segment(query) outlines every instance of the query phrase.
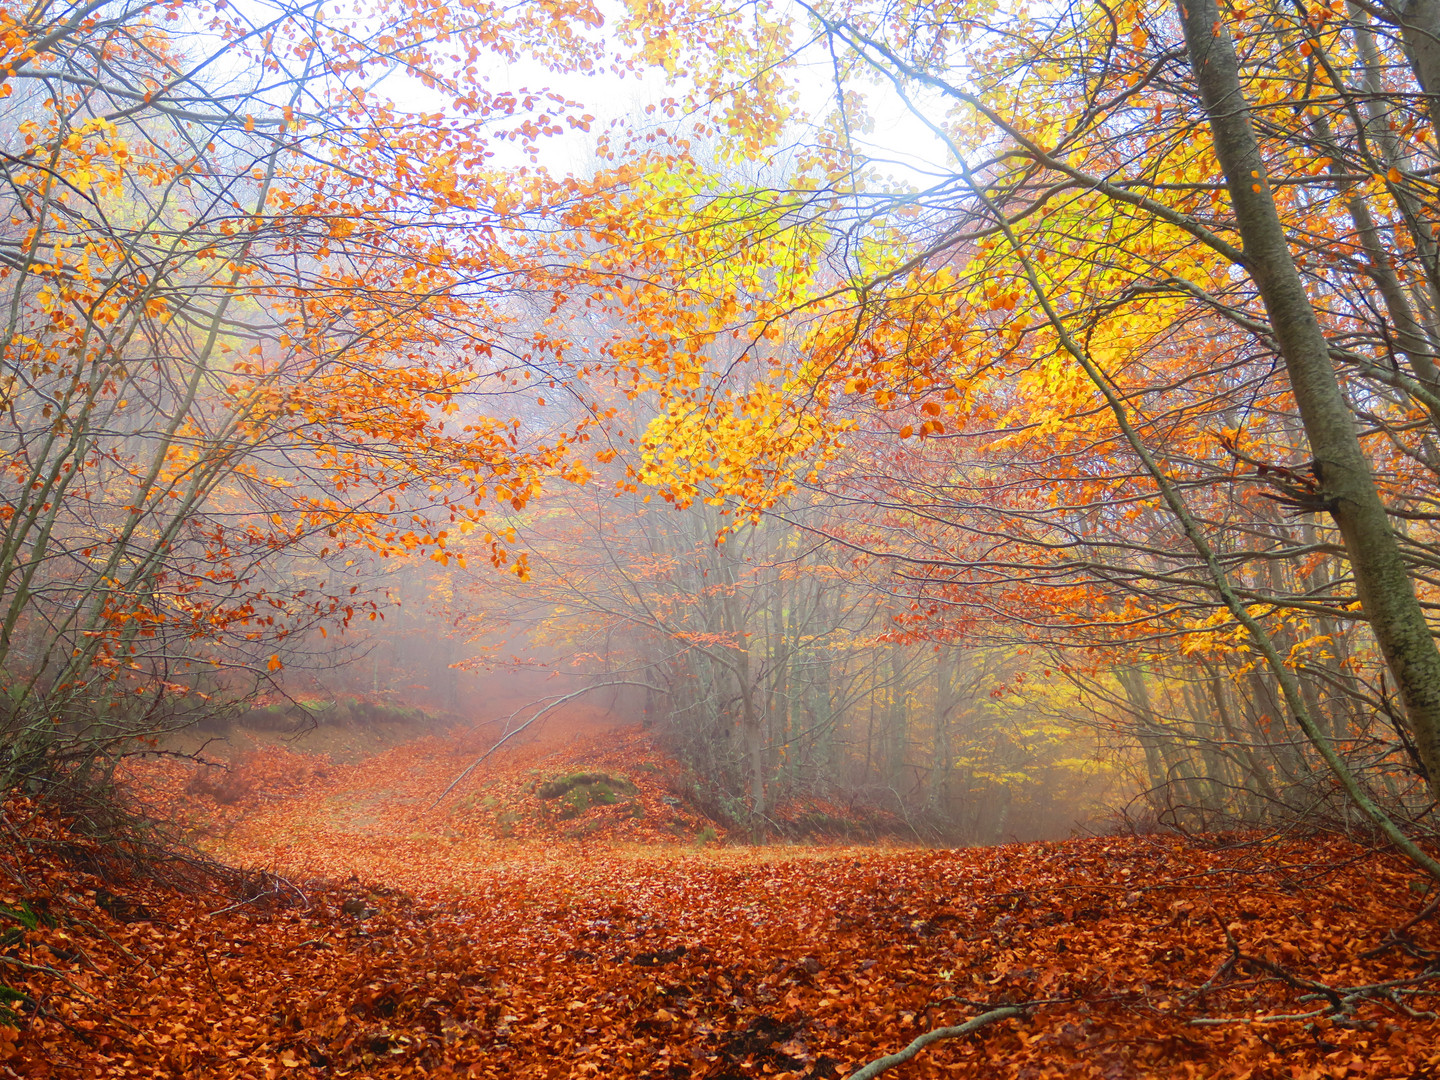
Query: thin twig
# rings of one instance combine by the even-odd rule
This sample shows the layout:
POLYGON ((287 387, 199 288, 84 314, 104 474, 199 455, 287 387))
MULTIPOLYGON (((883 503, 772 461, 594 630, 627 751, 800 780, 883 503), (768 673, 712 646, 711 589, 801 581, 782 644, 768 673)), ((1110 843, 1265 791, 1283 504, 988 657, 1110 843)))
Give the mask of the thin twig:
MULTIPOLYGON (((1223 928, 1231 954, 1212 977, 1191 996, 1199 997, 1226 973, 1241 965, 1247 965, 1281 980, 1293 989, 1308 991, 1297 998, 1301 1004, 1325 999, 1327 1006, 1302 1013, 1273 1014, 1256 1017, 1196 1017, 1187 1021, 1195 1026, 1250 1025, 1298 1021, 1325 1017, 1352 1025, 1355 1006, 1362 1001, 1379 1001, 1392 1004, 1413 1018, 1434 1019, 1434 1013, 1414 1009, 1401 1000, 1401 994, 1418 995, 1440 992, 1420 989, 1421 984, 1440 981, 1440 972, 1428 972, 1417 976, 1357 986, 1333 986, 1297 976, 1282 965, 1263 958, 1244 955, 1228 928, 1223 928)), ((1427 913, 1423 912, 1409 926, 1427 913)))
POLYGON ((203 957, 208 978, 213 991, 217 999, 223 1003, 224 999, 215 976, 208 953, 208 948, 204 942, 199 942, 200 950, 203 957))
POLYGON ((48 976, 57 980, 75 992, 91 1000, 104 1009, 108 1018, 134 1034, 140 1034, 139 1029, 119 1017, 110 1005, 100 997, 76 984, 52 966, 32 964, 12 957, 0 956, 0 964, 48 976))
MULTIPOLYGON (((594 690, 617 686, 639 686, 655 690, 661 689, 651 684, 634 680, 610 680, 605 682, 595 684, 561 696, 553 700, 528 720, 513 730, 508 732, 460 773, 435 800, 428 809, 432 810, 477 767, 509 740, 533 725, 550 711, 567 702, 594 690)), ((511 714, 511 717, 539 702, 533 702, 511 714)))
POLYGON ((1330 1012, 1327 1007, 1298 1014, 1280 1014, 1255 1017, 1217 1018, 1202 1017, 1189 1019, 1188 1023, 1195 1026, 1250 1025, 1306 1020, 1323 1016, 1330 1012))
POLYGON ((1382 954, 1391 948, 1405 944, 1401 941, 1400 936, 1419 923, 1440 909, 1440 896, 1436 897, 1418 913, 1403 925, 1388 932, 1385 941, 1380 945, 1360 953, 1358 957, 1368 959, 1382 954))
POLYGON ((158 974, 157 969, 146 960, 139 958, 100 926, 89 920, 80 917, 70 916, 75 923, 86 927, 102 935, 124 955, 135 967, 146 966, 158 974))

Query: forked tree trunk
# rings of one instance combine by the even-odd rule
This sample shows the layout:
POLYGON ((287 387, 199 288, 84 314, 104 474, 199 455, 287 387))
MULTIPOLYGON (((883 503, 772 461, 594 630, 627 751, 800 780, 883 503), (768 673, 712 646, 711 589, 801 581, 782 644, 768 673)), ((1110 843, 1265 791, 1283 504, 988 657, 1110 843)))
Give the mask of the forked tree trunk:
POLYGON ((1267 178, 1265 166, 1242 87, 1237 55, 1215 0, 1177 0, 1187 51, 1211 129, 1215 153, 1224 172, 1244 250, 1246 268, 1264 302, 1312 450, 1324 504, 1341 532, 1365 616, 1395 679, 1432 794, 1440 792, 1440 655, 1425 619, 1334 370, 1325 337, 1293 261, 1267 178))

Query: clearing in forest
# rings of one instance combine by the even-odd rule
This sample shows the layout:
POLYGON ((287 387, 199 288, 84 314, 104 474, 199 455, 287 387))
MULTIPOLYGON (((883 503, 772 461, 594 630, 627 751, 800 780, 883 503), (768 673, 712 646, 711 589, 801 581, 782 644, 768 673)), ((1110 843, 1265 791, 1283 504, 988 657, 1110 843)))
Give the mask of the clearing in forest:
POLYGON ((211 851, 250 870, 222 891, 140 879, 21 800, 7 805, 1 918, 11 1023, 0 1026, 3 1075, 26 1077, 642 1077, 705 1080, 840 1077, 932 1030, 1011 1003, 1024 1009, 963 1038, 935 1043, 889 1075, 908 1077, 1427 1077, 1440 1075, 1436 901, 1403 862, 1338 839, 1129 836, 958 850, 782 845, 761 849, 724 845, 644 731, 618 728, 599 735, 569 731, 489 757, 435 808, 434 799, 486 746, 477 735, 422 737, 349 763, 258 744, 224 783, 169 762, 136 770, 142 789, 208 832, 211 851))

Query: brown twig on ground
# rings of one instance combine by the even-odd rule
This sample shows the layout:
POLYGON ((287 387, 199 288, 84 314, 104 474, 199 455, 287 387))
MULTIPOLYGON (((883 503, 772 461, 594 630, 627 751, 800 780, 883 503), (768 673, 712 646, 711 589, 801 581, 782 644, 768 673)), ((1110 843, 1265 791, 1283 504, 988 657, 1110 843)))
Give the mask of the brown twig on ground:
POLYGON ((281 906, 294 906, 293 902, 287 901, 288 892, 299 898, 300 905, 307 909, 311 906, 310 900, 300 888, 284 877, 272 871, 256 871, 252 874, 243 874, 236 890, 249 894, 222 908, 207 914, 211 918, 271 898, 281 906))
POLYGON ((204 941, 199 941, 199 947, 204 963, 209 983, 217 999, 223 1002, 224 996, 221 991, 215 976, 208 952, 208 947, 204 941))
POLYGON ((118 1016, 113 1008, 102 998, 79 986, 53 966, 32 964, 10 956, 0 956, 0 964, 21 970, 39 974, 55 979, 77 994, 85 997, 105 1009, 110 1019, 133 1034, 140 1034, 140 1030, 118 1016))
POLYGON ((156 969, 149 961, 138 957, 100 926, 90 920, 70 915, 72 921, 102 936, 107 940, 127 959, 136 967, 144 966, 150 968, 153 973, 156 969))

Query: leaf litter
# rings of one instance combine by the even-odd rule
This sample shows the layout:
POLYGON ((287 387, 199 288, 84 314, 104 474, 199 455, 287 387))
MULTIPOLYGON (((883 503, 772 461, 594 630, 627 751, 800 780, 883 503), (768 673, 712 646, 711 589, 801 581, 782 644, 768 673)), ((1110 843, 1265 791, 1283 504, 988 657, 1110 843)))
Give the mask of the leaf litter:
POLYGON ((1337 838, 1123 836, 957 850, 783 845, 762 849, 696 844, 710 825, 646 733, 636 729, 519 747, 488 762, 433 811, 434 797, 476 756, 473 738, 425 736, 350 765, 268 746, 243 757, 231 789, 195 782, 196 766, 168 759, 132 767, 137 793, 207 831, 209 850, 250 873, 226 894, 130 874, 24 800, 7 803, 0 889, 0 971, 13 1021, 0 1024, 0 1075, 27 1077, 644 1077, 703 1080, 837 1078, 929 1031, 1008 1003, 1027 1003, 1022 1015, 932 1046, 890 1075, 905 1077, 1288 1078, 1440 1076, 1440 941, 1430 887, 1398 859, 1337 838), (623 776, 635 792, 564 818, 537 795, 541 785, 584 772, 623 776))

